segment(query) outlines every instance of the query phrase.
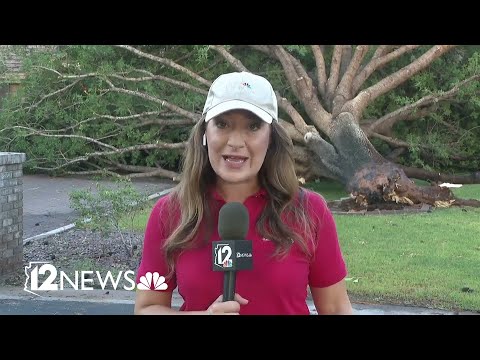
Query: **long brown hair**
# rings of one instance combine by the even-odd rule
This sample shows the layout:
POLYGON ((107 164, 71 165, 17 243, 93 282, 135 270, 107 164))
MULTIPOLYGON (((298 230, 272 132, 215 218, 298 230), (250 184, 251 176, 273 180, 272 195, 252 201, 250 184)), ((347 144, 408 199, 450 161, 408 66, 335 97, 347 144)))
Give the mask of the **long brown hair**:
MULTIPOLYGON (((285 129, 273 120, 270 144, 263 164, 258 175, 261 186, 268 192, 268 200, 265 208, 256 225, 260 235, 271 240, 276 246, 276 251, 274 255, 286 254, 291 245, 296 242, 307 256, 311 256, 308 244, 313 238, 304 200, 304 193, 299 186, 294 167, 293 152, 293 144, 285 129), (301 229, 301 234, 293 232, 289 224, 301 229)), ((180 251, 191 247, 194 241, 203 221, 209 222, 212 209, 208 197, 208 190, 216 181, 216 174, 210 164, 207 149, 202 143, 206 127, 203 116, 193 128, 187 143, 183 159, 181 177, 180 181, 170 194, 170 205, 178 207, 182 217, 171 228, 170 235, 165 242, 164 248, 167 261, 170 270, 169 274, 173 273, 175 257, 180 251)))

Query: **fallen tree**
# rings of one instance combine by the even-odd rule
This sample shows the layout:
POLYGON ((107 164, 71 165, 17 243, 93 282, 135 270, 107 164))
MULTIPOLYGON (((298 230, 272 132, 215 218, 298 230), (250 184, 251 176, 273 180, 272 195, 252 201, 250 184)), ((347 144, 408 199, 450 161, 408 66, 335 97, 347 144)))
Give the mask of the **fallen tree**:
MULTIPOLYGON (((120 45, 106 50, 97 50, 99 54, 123 60, 120 64, 98 67, 62 57, 54 64, 36 64, 37 79, 47 77, 52 85, 49 92, 31 91, 27 100, 16 104, 11 110, 10 125, 0 130, 1 135, 9 139, 44 138, 27 143, 31 146, 47 146, 52 139, 75 142, 77 151, 64 152, 61 141, 50 157, 34 159, 33 169, 64 174, 106 174, 129 177, 159 176, 177 180, 179 175, 176 170, 189 128, 199 119, 204 99, 213 79, 220 73, 233 70, 259 72, 261 64, 268 64, 275 85, 283 125, 294 142, 297 171, 302 181, 323 177, 339 180, 351 195, 356 205, 362 207, 383 202, 410 205, 423 203, 442 207, 467 203, 455 198, 450 189, 438 186, 437 181, 480 183, 480 172, 459 176, 403 165, 397 162, 398 158, 413 148, 424 157, 435 155, 427 141, 414 143, 396 138, 395 129, 401 124, 413 124, 435 114, 440 103, 454 101, 463 90, 478 91, 478 69, 466 71, 463 79, 454 82, 446 89, 424 94, 376 117, 365 116, 377 101, 427 69, 438 59, 456 48, 450 44, 425 47, 415 45, 349 46, 340 45, 329 47, 317 45, 302 47, 274 45, 257 45, 236 47, 215 45, 194 47, 187 51, 185 47, 120 45), (48 127, 43 125, 54 108, 69 119, 59 117, 48 127), (432 186, 418 187, 409 177, 432 180, 432 186), (372 142, 379 141, 388 146, 391 152, 383 156, 372 142), (134 66, 146 63, 152 64, 148 70, 134 66), (13 119, 23 119, 24 123, 12 125, 13 119)), ((456 143, 465 138, 466 130, 440 119, 440 123, 453 134, 457 131, 456 143)), ((458 158, 468 158, 468 154, 448 154, 448 161, 458 158)), ((469 201, 467 205, 478 206, 479 202, 469 201)), ((79 59, 81 49, 76 52, 79 59)))

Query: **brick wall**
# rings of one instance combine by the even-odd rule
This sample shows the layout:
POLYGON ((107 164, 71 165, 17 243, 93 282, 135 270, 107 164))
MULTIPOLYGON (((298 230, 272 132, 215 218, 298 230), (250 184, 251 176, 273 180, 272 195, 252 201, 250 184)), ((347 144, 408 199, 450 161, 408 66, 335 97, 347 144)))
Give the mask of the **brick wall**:
POLYGON ((25 160, 25 154, 21 153, 10 153, 0 152, 0 276, 10 273, 22 267, 23 261, 23 192, 22 165, 25 160))

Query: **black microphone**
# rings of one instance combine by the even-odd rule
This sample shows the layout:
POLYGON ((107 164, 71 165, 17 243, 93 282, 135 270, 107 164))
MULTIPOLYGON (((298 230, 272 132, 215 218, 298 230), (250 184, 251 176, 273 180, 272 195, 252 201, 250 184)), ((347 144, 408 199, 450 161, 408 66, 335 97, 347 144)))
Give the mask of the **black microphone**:
POLYGON ((248 270, 252 269, 252 242, 249 240, 245 240, 249 227, 249 216, 248 211, 242 203, 236 202, 231 202, 225 204, 219 211, 218 230, 221 241, 212 241, 213 271, 224 271, 223 297, 223 301, 229 301, 234 300, 236 281, 236 274, 237 270, 248 270))

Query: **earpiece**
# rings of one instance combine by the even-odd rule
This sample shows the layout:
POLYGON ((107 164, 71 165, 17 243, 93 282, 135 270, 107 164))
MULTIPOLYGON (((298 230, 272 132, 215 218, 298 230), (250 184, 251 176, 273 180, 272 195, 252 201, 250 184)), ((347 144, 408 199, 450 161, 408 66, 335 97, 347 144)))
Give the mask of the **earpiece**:
POLYGON ((203 146, 206 146, 206 135, 204 132, 203 139, 203 146))

